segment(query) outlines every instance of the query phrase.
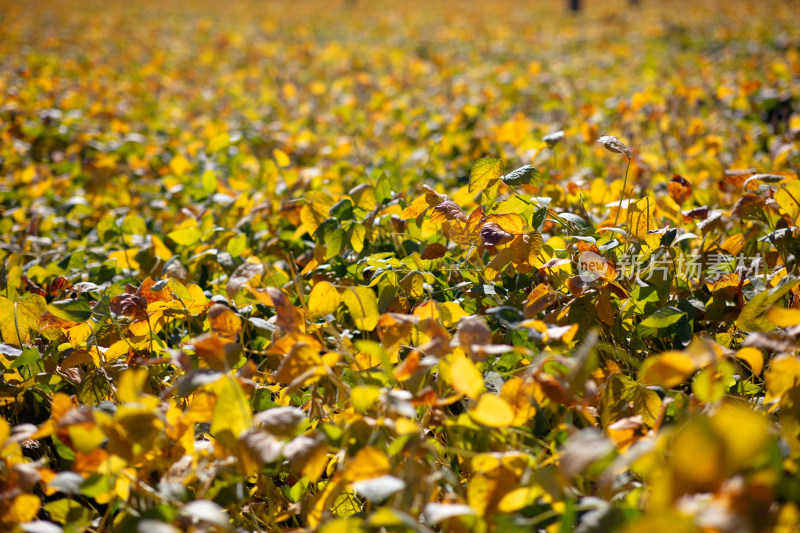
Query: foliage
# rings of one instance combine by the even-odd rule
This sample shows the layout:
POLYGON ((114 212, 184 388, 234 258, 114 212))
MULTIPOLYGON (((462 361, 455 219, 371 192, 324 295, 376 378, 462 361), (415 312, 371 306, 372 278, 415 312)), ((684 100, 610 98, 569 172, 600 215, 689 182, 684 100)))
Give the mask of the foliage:
POLYGON ((0 18, 0 235, 0 405, 0 528, 4 531, 276 531, 301 528, 329 531, 791 531, 800 522, 800 343, 800 230, 800 88, 800 35, 789 2, 646 2, 636 9, 621 0, 590 5, 578 19, 561 12, 561 3, 300 2, 213 3, 177 2, 4 4, 0 18))

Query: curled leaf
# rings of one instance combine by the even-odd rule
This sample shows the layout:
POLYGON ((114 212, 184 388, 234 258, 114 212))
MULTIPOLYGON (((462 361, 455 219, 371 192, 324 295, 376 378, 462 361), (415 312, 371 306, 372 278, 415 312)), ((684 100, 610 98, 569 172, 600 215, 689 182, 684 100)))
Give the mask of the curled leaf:
POLYGON ((549 134, 544 137, 543 140, 549 148, 552 148, 562 140, 565 135, 563 130, 560 130, 549 134))
POLYGON ((451 200, 445 200, 439 204, 434 208, 430 219, 432 223, 439 223, 452 220, 466 221, 467 219, 466 215, 460 207, 456 203, 451 200))
POLYGON ((610 151, 616 153, 623 153, 629 160, 632 156, 632 152, 631 149, 615 136, 602 136, 596 141, 599 143, 605 148, 610 151))

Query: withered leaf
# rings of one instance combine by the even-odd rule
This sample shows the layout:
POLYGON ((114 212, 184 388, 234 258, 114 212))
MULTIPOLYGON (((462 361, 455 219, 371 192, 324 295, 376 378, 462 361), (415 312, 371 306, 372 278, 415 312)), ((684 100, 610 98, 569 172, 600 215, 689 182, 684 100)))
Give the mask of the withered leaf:
POLYGON ((238 291, 253 278, 261 275, 264 271, 264 266, 260 263, 251 263, 247 262, 238 266, 231 275, 226 286, 226 293, 229 300, 232 300, 238 291))
POLYGON ((438 223, 453 220, 467 221, 467 216, 463 211, 456 203, 451 200, 445 200, 437 205, 433 210, 430 219, 432 223, 438 223))
POLYGON ((615 136, 602 136, 596 141, 605 147, 608 150, 615 153, 620 153, 625 155, 629 160, 632 156, 632 152, 631 149, 615 136))
POLYGON ((433 243, 428 245, 422 253, 420 258, 427 260, 436 259, 445 256, 447 252, 447 248, 443 245, 439 243, 433 243))

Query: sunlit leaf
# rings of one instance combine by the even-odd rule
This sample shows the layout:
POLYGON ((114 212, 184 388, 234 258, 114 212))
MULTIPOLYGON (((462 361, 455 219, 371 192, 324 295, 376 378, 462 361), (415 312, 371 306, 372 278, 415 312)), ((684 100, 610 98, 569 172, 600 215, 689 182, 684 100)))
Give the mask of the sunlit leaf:
POLYGON ((497 158, 486 157, 478 160, 473 165, 470 173, 469 184, 469 192, 475 192, 482 191, 492 186, 503 174, 504 170, 503 161, 497 158))

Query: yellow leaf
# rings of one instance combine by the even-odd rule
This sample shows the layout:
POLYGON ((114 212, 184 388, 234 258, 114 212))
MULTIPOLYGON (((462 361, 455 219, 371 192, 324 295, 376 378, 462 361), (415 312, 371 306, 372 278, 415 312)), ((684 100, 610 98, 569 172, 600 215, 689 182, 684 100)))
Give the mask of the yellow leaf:
POLYGON ((745 361, 750 367, 752 371, 755 375, 761 375, 763 368, 764 360, 763 353, 759 349, 752 347, 746 347, 737 351, 735 355, 738 359, 745 361))
POLYGON ((302 207, 300 213, 300 218, 303 228, 308 234, 312 236, 322 222, 328 218, 330 208, 333 204, 333 198, 324 193, 317 192, 307 197, 307 204, 302 207))
POLYGON ((482 375, 475 366, 473 362, 465 356, 456 356, 454 353, 450 368, 450 383, 453 389, 473 399, 477 399, 485 389, 484 380, 482 375))
POLYGON ((492 214, 487 216, 485 222, 494 222, 503 230, 509 233, 517 235, 524 233, 523 229, 525 225, 525 221, 519 214, 513 213, 506 213, 502 214, 492 214))
POLYGON ((505 513, 511 513, 517 511, 530 504, 534 499, 539 491, 532 487, 518 487, 505 494, 498 503, 498 510, 505 513))
POLYGON ((301 475, 308 478, 311 483, 316 483, 324 472, 328 462, 327 446, 323 444, 323 445, 316 447, 307 459, 301 468, 301 475))
POLYGON ((491 427, 500 428, 509 426, 514 421, 515 415, 508 403, 503 399, 490 393, 487 393, 480 396, 476 406, 470 412, 470 416, 476 421, 483 425, 491 427))
POLYGON ((471 170, 469 181, 469 192, 475 192, 482 191, 492 186, 504 173, 504 166, 502 161, 497 158, 482 158, 475 162, 471 170))
POLYGON ((134 402, 138 400, 139 396, 142 392, 147 381, 148 375, 147 369, 143 368, 130 368, 123 372, 119 380, 116 395, 118 401, 123 402, 134 402))
POLYGON ((421 320, 430 319, 434 320, 439 318, 439 311, 436 304, 435 300, 428 300, 416 306, 412 314, 417 317, 421 320))
POLYGON ((407 220, 415 218, 426 211, 430 207, 427 201, 425 193, 415 199, 397 216, 402 219, 407 220))
POLYGON ((773 197, 778 204, 781 212, 787 215, 795 222, 800 214, 800 181, 791 181, 775 191, 773 197))
POLYGON ((800 310, 776 307, 770 307, 767 311, 766 315, 769 320, 777 326, 782 327, 791 327, 800 324, 800 310))
POLYGON ((391 465, 388 457, 385 452, 372 446, 366 446, 357 452, 351 461, 348 462, 344 471, 344 476, 347 481, 351 482, 378 477, 384 475, 389 474, 391 470, 391 465))
POLYGON ((210 429, 211 434, 218 440, 228 447, 235 447, 238 437, 252 425, 252 414, 249 402, 241 386, 235 377, 229 375, 214 383, 213 388, 217 397, 210 429))
POLYGON ((341 296, 335 287, 330 283, 326 281, 321 281, 314 286, 308 298, 308 306, 310 315, 313 319, 317 319, 332 313, 336 311, 341 302, 341 296))
POLYGON ((4 515, 0 520, 4 523, 11 524, 15 524, 32 521, 37 515, 41 506, 41 502, 38 496, 31 494, 18 494, 6 508, 4 515))
POLYGON ((7 421, 2 417, 0 417, 0 451, 4 448, 5 443, 10 435, 11 428, 7 421))
POLYGON ((350 400, 351 404, 356 411, 360 413, 366 413, 377 401, 380 395, 381 391, 380 387, 373 385, 358 385, 360 386, 353 387, 350 394, 350 400))
POLYGON ((285 168, 291 165, 291 161, 289 157, 285 152, 281 150, 276 148, 277 149, 273 149, 273 157, 279 167, 285 168))
POLYGON ((462 317, 468 316, 467 314, 459 304, 455 302, 439 302, 437 305, 440 319, 443 326, 448 328, 455 326, 462 317))
POLYGON ((736 256, 741 252, 745 244, 746 239, 743 234, 739 233, 728 237, 725 240, 720 246, 724 250, 731 254, 731 255, 736 256))
POLYGON ((316 349, 304 343, 295 343, 290 352, 284 358, 273 375, 274 379, 281 383, 290 384, 302 376, 305 376, 301 383, 305 383, 315 375, 315 370, 323 364, 323 361, 316 349))
POLYGON ((139 270, 140 266, 138 262, 134 259, 135 255, 139 252, 138 248, 129 248, 113 252, 108 254, 109 259, 116 260, 119 267, 124 268, 128 268, 132 270, 139 270))
POLYGON ((654 213, 656 204, 654 198, 649 197, 645 197, 631 204, 628 208, 628 219, 630 226, 630 233, 641 240, 646 239, 649 231, 656 228, 654 213))
POLYGON ((764 378, 767 391, 764 398, 764 404, 767 404, 778 401, 783 395, 791 389, 798 386, 800 382, 800 359, 793 356, 786 356, 771 360, 768 370, 765 373, 764 378))
POLYGON ((418 271, 415 270, 410 272, 400 280, 400 286, 410 298, 421 298, 424 294, 424 276, 418 271))
POLYGON ((771 437, 766 416, 742 405, 731 403, 724 403, 716 413, 709 418, 710 425, 719 440, 724 443, 725 452, 724 457, 725 465, 728 475, 740 470, 750 462, 767 451, 763 448, 771 437))
POLYGON ((349 193, 354 205, 366 211, 370 211, 377 207, 377 202, 375 194, 375 187, 369 184, 361 184, 350 190, 349 193))
POLYGON ((343 301, 348 308, 357 328, 364 331, 371 331, 375 329, 378 323, 379 315, 375 294, 369 287, 350 287, 343 295, 343 301))
POLYGON ((355 252, 359 253, 363 250, 364 246, 364 241, 367 236, 367 229, 364 225, 360 224, 356 224, 351 227, 350 239, 350 243, 352 247, 355 252))
POLYGON ((534 381, 528 382, 518 377, 514 377, 507 380, 504 384, 500 392, 500 398, 504 399, 511 409, 514 415, 512 422, 513 425, 522 425, 535 416, 536 412, 535 404, 533 402, 536 384, 534 381))
POLYGON ((238 315, 225 305, 221 304, 214 304, 210 309, 208 315, 210 327, 213 333, 226 340, 233 342, 242 329, 241 320, 238 315))
POLYGON ((696 370, 696 366, 693 360, 687 355, 681 352, 672 351, 665 352, 657 356, 650 357, 643 362, 640 368, 639 375, 642 382, 649 385, 658 385, 669 388, 679 385, 684 381, 696 370))
POLYGON ((37 294, 29 294, 16 302, 0 296, 0 332, 3 342, 16 346, 20 346, 27 343, 31 338, 30 333, 38 331, 39 318, 47 311, 47 305, 45 299, 37 294))
POLYGON ((86 422, 68 426, 67 431, 71 441, 76 450, 87 454, 91 452, 102 444, 106 437, 104 433, 95 423, 86 422))
POLYGON ((170 169, 175 175, 180 176, 184 175, 186 172, 192 168, 192 165, 183 155, 179 154, 172 158, 169 164, 170 169))

